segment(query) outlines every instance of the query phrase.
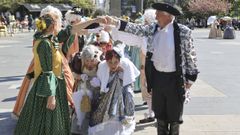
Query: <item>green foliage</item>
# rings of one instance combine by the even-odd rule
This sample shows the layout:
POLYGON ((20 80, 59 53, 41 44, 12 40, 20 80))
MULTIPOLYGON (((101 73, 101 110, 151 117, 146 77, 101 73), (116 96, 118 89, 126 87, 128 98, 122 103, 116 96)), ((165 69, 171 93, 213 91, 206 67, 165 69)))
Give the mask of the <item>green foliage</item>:
POLYGON ((226 1, 218 0, 190 0, 188 3, 188 11, 195 16, 202 17, 206 17, 212 15, 223 15, 228 13, 230 9, 230 8, 227 2, 226 1))
POLYGON ((146 9, 151 7, 151 4, 155 3, 154 2, 154 0, 144 0, 143 3, 143 8, 146 9))
POLYGON ((73 4, 78 6, 84 9, 93 9, 94 7, 94 6, 90 0, 70 0, 73 4))
POLYGON ((7 11, 8 10, 13 11, 12 8, 13 10, 13 6, 17 1, 18 3, 18 0, 14 1, 15 0, 1 0, 0 3, 0 11, 7 11))
POLYGON ((239 19, 240 13, 240 0, 185 0, 189 2, 187 2, 187 7, 185 4, 185 8, 183 5, 183 9, 185 9, 185 15, 187 15, 189 17, 195 16, 198 17, 204 17, 212 15, 224 16, 227 15, 234 17, 238 17, 239 19))
POLYGON ((231 1, 231 5, 232 5, 230 10, 230 14, 231 16, 239 18, 240 15, 239 11, 240 13, 240 0, 234 1, 235 0, 231 1))
MULTIPOLYGON (((8 10, 13 11, 17 8, 19 3, 37 3, 35 4, 40 3, 70 3, 71 1, 69 0, 0 0, 0 11, 6 11, 8 10)), ((76 1, 77 0, 72 0, 72 1, 76 1)), ((87 1, 89 0, 84 0, 87 1)))

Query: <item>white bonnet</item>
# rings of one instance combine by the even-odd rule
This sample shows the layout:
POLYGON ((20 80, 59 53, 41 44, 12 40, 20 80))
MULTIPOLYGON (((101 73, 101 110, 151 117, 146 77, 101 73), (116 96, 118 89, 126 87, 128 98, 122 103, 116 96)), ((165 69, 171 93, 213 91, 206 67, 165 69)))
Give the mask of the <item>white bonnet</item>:
POLYGON ((97 49, 99 48, 93 45, 88 45, 84 47, 81 54, 81 58, 84 59, 95 59, 100 61, 100 55, 102 54, 101 50, 97 49))
POLYGON ((65 18, 68 24, 72 24, 70 23, 77 20, 81 20, 82 22, 82 16, 77 14, 72 14, 73 11, 72 10, 68 10, 65 15, 65 18))
POLYGON ((58 24, 62 24, 62 15, 61 11, 57 8, 54 7, 50 5, 48 5, 48 6, 41 10, 40 17, 50 13, 58 16, 58 20, 56 20, 60 23, 58 24))
POLYGON ((101 30, 99 34, 100 38, 99 36, 99 42, 104 42, 109 43, 110 39, 109 33, 104 30, 101 30))
POLYGON ((114 44, 113 49, 122 59, 124 56, 124 52, 125 44, 121 42, 115 41, 114 44))
POLYGON ((142 16, 144 16, 144 20, 148 23, 150 24, 155 22, 156 20, 156 10, 154 9, 147 9, 144 11, 144 15, 142 16))

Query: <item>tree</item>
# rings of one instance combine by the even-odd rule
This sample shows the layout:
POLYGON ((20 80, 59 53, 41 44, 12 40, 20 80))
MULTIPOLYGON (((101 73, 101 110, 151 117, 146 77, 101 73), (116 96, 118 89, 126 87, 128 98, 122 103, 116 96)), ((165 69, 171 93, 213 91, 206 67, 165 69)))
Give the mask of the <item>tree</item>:
POLYGON ((197 16, 204 16, 215 15, 226 14, 230 9, 228 2, 227 2, 223 0, 190 0, 188 4, 188 10, 197 16))
POLYGON ((231 16, 236 16, 239 20, 239 17, 240 13, 239 15, 240 7, 240 0, 232 0, 230 1, 232 6, 231 7, 231 13, 230 11, 231 16))
POLYGON ((72 3, 84 9, 93 9, 94 7, 94 6, 91 0, 70 0, 72 3))
MULTIPOLYGON (((19 5, 19 3, 32 3, 36 4, 40 3, 38 4, 45 3, 71 3, 71 1, 77 1, 75 0, 0 0, 0 11, 8 11, 6 10, 14 11, 19 5)), ((81 1, 83 0, 79 0, 81 1)))
POLYGON ((12 3, 13 3, 12 0, 1 0, 0 3, 0 12, 3 11, 7 11, 7 10, 11 9, 12 3))
POLYGON ((70 1, 73 5, 80 6, 78 7, 82 8, 83 11, 85 16, 90 16, 91 13, 95 7, 95 6, 92 2, 92 0, 70 0, 70 1))
POLYGON ((143 7, 144 9, 151 8, 151 6, 154 2, 154 0, 144 0, 143 3, 143 7))
POLYGON ((180 5, 182 8, 187 6, 188 4, 191 0, 178 0, 179 7, 180 5))

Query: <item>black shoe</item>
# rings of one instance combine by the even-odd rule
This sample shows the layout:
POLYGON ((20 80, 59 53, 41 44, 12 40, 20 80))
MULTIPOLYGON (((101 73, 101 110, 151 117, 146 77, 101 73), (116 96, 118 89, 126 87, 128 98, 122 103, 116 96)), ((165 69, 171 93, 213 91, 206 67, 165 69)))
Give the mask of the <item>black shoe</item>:
POLYGON ((160 120, 158 118, 157 123, 157 129, 158 135, 169 135, 169 128, 168 127, 169 125, 166 121, 160 120))
POLYGON ((151 117, 147 118, 144 119, 140 120, 139 119, 139 123, 143 124, 144 123, 154 122, 155 120, 155 118, 151 117))
POLYGON ((139 120, 139 123, 143 124, 144 123, 148 123, 148 119, 146 118, 144 119, 139 120))
POLYGON ((149 117, 148 120, 150 122, 154 122, 155 120, 155 118, 153 117, 149 117))
POLYGON ((147 102, 144 102, 143 105, 147 105, 147 102))
POLYGON ((170 135, 179 135, 179 123, 175 122, 174 123, 170 123, 170 135))

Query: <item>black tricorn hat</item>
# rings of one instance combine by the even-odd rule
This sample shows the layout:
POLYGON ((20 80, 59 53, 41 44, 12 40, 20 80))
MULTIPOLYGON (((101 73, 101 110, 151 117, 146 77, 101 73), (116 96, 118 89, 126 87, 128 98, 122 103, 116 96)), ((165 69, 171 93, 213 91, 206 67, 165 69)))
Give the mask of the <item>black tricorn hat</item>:
POLYGON ((152 8, 154 8, 154 9, 167 12, 175 16, 183 15, 182 14, 182 12, 174 6, 171 5, 166 3, 154 3, 153 5, 152 3, 152 8))
POLYGON ((70 10, 72 10, 71 14, 79 15, 83 15, 83 12, 81 8, 77 7, 74 7, 70 10))

